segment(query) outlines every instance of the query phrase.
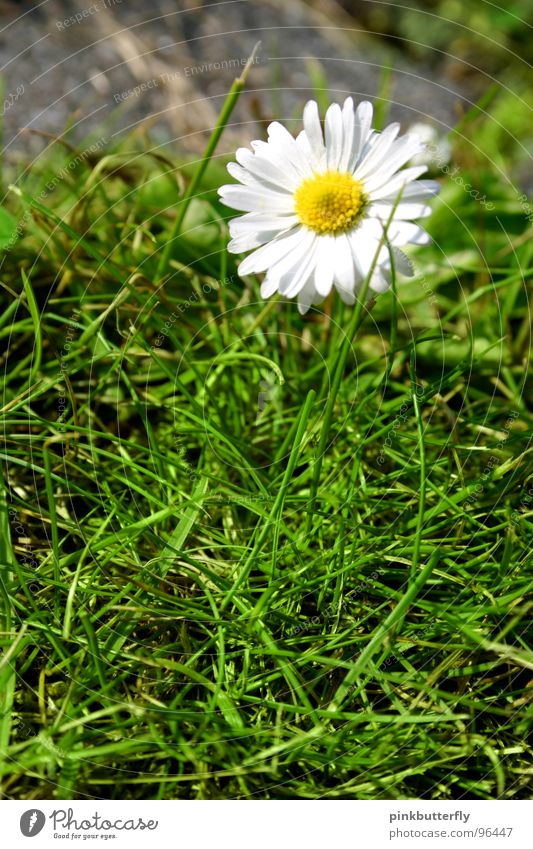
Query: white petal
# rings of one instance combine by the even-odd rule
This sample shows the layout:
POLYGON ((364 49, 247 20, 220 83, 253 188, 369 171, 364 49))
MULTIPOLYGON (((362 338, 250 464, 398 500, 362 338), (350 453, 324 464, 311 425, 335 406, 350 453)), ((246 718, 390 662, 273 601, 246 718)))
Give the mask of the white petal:
POLYGON ((436 180, 418 180, 405 187, 402 193, 402 200, 411 199, 415 198, 418 200, 426 199, 437 194, 440 190, 441 186, 436 180))
POLYGON ((380 246, 380 240, 371 238, 368 226, 365 231, 361 227, 359 232, 351 235, 350 242, 355 261, 360 271, 361 280, 366 279, 372 268, 372 272, 369 282, 369 289, 379 293, 387 291, 390 286, 390 257, 389 248, 385 245, 380 246))
POLYGON ((241 173, 243 169, 261 182, 266 182, 272 184, 271 187, 275 190, 283 192, 293 192, 298 183, 289 173, 283 162, 276 164, 269 160, 259 154, 255 154, 246 149, 242 148, 236 152, 236 157, 238 161, 243 168, 233 163, 228 164, 227 169, 232 175, 244 182, 237 174, 241 173))
POLYGON ((431 237, 422 227, 407 221, 398 220, 392 222, 388 229, 387 237, 393 246, 399 246, 409 244, 422 245, 431 243, 431 237))
POLYGON ((317 167, 321 168, 325 166, 326 160, 326 153, 320 121, 317 103, 314 101, 308 101, 304 107, 303 116, 303 120, 304 130, 314 157, 317 167))
POLYGON ((373 113, 373 108, 371 103, 367 101, 363 101, 358 106, 355 115, 355 122, 352 149, 348 166, 348 170, 352 172, 358 164, 361 159, 362 153, 371 135, 371 128, 373 113))
POLYGON ((294 215, 281 216, 267 215, 260 213, 248 213, 244 215, 230 220, 228 224, 230 235, 236 237, 256 232, 269 231, 276 231, 281 232, 297 224, 299 219, 294 215))
POLYGON ((285 219, 268 219, 263 216, 257 215, 258 222, 243 222, 239 219, 234 219, 230 224, 230 234, 234 236, 227 246, 228 251, 232 253, 242 253, 254 249, 287 233, 299 222, 295 217, 285 219))
POLYGON ((303 228, 300 228, 295 231, 274 240, 259 248, 243 260, 238 269, 239 275, 243 276, 254 273, 258 273, 266 270, 283 258, 291 255, 291 252, 297 249, 305 235, 303 228))
POLYGON ((372 192, 382 186, 404 165, 415 155, 420 152, 421 146, 409 136, 405 136, 395 142, 384 158, 375 168, 365 181, 365 188, 368 193, 372 194, 372 192))
POLYGON ((273 279, 267 275, 261 284, 260 293, 262 298, 268 298, 275 293, 278 289, 278 282, 277 278, 273 279))
POLYGON ((332 170, 338 170, 338 167, 342 151, 343 131, 342 113, 339 105, 335 103, 327 109, 325 120, 325 131, 327 167, 332 170))
POLYGON ((306 263, 308 255, 316 238, 315 234, 307 229, 301 228, 301 238, 292 250, 269 267, 269 276, 272 279, 277 279, 280 293, 284 294, 282 287, 282 279, 284 289, 295 276, 302 265, 306 263))
POLYGON ((354 259, 347 234, 342 234, 334 238, 334 254, 331 258, 335 265, 334 282, 336 287, 340 293, 354 294, 355 286, 355 276, 354 259))
POLYGON ((358 165, 354 173, 354 177, 359 180, 363 180, 375 170, 380 163, 387 155, 400 129, 399 123, 389 124, 379 136, 367 154, 358 165))
POLYGON ((369 282, 369 287, 377 292, 384 292, 389 288, 392 274, 391 261, 391 251, 392 251, 395 270, 407 276, 413 276, 413 268, 408 258, 398 248, 386 245, 381 246, 378 251, 380 240, 370 237, 369 227, 364 233, 361 228, 360 232, 351 235, 350 242, 356 261, 361 269, 362 274, 365 279, 373 266, 372 275, 369 282))
POLYGON ((318 245, 314 281, 315 288, 318 294, 325 298, 329 295, 333 284, 334 272, 334 265, 332 259, 334 248, 334 237, 328 234, 319 237, 317 241, 318 245))
POLYGON ((366 158, 368 154, 373 148, 380 138, 380 134, 373 130, 368 133, 365 143, 363 145, 360 153, 359 162, 362 162, 366 158))
MULTIPOLYGON (((401 220, 392 220, 388 225, 386 233, 387 242, 394 246, 401 246, 409 243, 418 244, 426 244, 431 242, 431 238, 428 233, 416 224, 401 220)), ((368 218, 360 225, 364 235, 379 241, 384 236, 387 221, 376 218, 368 218)))
POLYGON ((267 130, 269 137, 269 144, 273 144, 276 151, 282 151, 300 174, 302 179, 313 174, 311 165, 304 157, 294 138, 284 126, 278 122, 273 122, 268 126, 267 130))
POLYGON ((245 168, 234 162, 229 162, 226 167, 227 170, 230 175, 244 185, 253 185, 257 186, 257 180, 245 168))
POLYGON ((271 140, 267 142, 260 140, 255 140, 250 143, 256 155, 270 162, 277 167, 282 169, 287 175, 296 185, 300 183, 302 179, 302 174, 301 170, 296 169, 283 147, 271 140))
POLYGON ((382 293, 386 291, 390 288, 390 275, 387 270, 382 267, 377 267, 373 273, 369 283, 369 288, 378 293, 382 293))
POLYGON ((304 129, 296 137, 296 143, 304 156, 311 162, 315 170, 319 170, 319 163, 316 159, 312 149, 307 135, 304 129))
POLYGON ((396 271, 408 277, 414 277, 414 269, 410 260, 404 253, 397 248, 393 248, 394 263, 396 271))
POLYGON ((345 100, 342 111, 342 120, 343 130, 342 149, 338 166, 340 172, 346 172, 348 169, 353 149, 355 122, 355 115, 353 105, 353 99, 350 97, 345 100))
POLYGON ((375 262, 375 267, 388 261, 388 252, 385 245, 381 246, 378 255, 379 239, 373 238, 368 229, 362 227, 349 235, 350 246, 356 263, 359 269, 361 278, 365 279, 369 273, 372 266, 375 262))
MULTIPOLYGON (((432 210, 430 206, 421 202, 412 201, 406 202, 401 201, 396 207, 394 213, 394 219, 399 219, 404 220, 415 219, 429 216, 432 210)), ((389 219, 394 206, 394 201, 382 201, 369 204, 367 211, 367 215, 371 217, 377 217, 381 219, 386 223, 389 219)))
POLYGON ((298 294, 308 281, 313 275, 315 270, 317 246, 318 239, 315 237, 310 247, 306 249, 306 254, 299 263, 299 267, 290 274, 287 274, 280 278, 279 288, 279 292, 287 298, 291 298, 298 294))
POLYGON ((343 302, 349 305, 353 305, 356 299, 355 292, 351 292, 347 290, 345 290, 337 284, 335 284, 337 291, 341 298, 343 302))
POLYGON ((228 242, 227 249, 230 253, 239 254, 252 250, 272 240, 277 235, 277 231, 265 231, 262 233, 250 233, 235 237, 228 242))
POLYGON ((368 191, 369 196, 371 200, 375 200, 388 197, 392 197, 396 198, 398 194, 407 184, 412 182, 427 170, 427 166, 418 166, 407 168, 396 173, 392 178, 385 180, 378 188, 368 191))
POLYGON ((260 192, 264 190, 271 191, 285 195, 292 195, 295 187, 298 185, 298 180, 289 182, 285 180, 285 185, 280 181, 275 181, 264 176, 259 176, 248 169, 234 162, 229 162, 226 167, 231 176, 238 180, 241 184, 255 189, 260 192))
POLYGON ((222 203, 232 208, 247 212, 262 212, 278 214, 291 214, 294 210, 294 200, 292 196, 262 189, 238 185, 226 185, 219 188, 219 195, 222 203))
POLYGON ((301 314, 305 314, 309 309, 313 303, 321 301, 317 298, 317 294, 312 280, 308 280, 308 282, 300 292, 298 298, 298 309, 301 314))

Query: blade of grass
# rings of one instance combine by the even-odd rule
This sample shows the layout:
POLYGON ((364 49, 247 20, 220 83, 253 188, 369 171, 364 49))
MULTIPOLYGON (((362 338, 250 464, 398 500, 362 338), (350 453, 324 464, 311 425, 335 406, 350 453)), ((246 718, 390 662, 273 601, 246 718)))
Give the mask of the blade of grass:
POLYGON ((410 585, 400 600, 382 623, 378 626, 360 654, 349 673, 344 678, 328 708, 333 713, 340 708, 346 698, 350 693, 352 683, 364 673, 373 656, 393 629, 397 628, 403 619, 409 607, 424 586, 440 559, 440 550, 436 550, 415 579, 410 585))
POLYGON ((31 385, 41 366, 42 352, 42 338, 39 311, 31 283, 24 270, 21 270, 21 274, 29 312, 31 317, 33 326, 35 343, 34 354, 32 365, 28 379, 28 383, 31 385))
POLYGON ((232 113, 239 99, 254 61, 260 42, 257 42, 254 47, 241 75, 235 79, 225 100, 221 110, 219 118, 211 135, 204 153, 180 202, 177 214, 170 234, 166 242, 157 268, 156 279, 161 280, 167 272, 175 241, 180 232, 188 207, 198 187, 232 113))

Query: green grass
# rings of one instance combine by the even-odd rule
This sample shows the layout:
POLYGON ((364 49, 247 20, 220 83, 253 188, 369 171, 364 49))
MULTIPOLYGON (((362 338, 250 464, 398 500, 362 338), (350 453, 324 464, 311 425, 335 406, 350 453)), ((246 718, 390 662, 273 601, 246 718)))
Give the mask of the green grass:
POLYGON ((493 202, 490 210, 448 179, 428 225, 436 242, 412 256, 419 275, 360 310, 360 330, 351 340, 359 316, 336 301, 302 319, 294 303, 260 302, 257 281, 246 287, 225 249, 227 210, 217 204, 216 187, 224 180, 224 157, 217 152, 187 192, 195 163, 180 166, 132 138, 84 157, 52 145, 26 172, 10 195, 10 213, 27 225, 3 257, 2 402, 1 586, 0 733, 2 793, 9 798, 528 798, 531 770, 531 626, 533 487, 531 396, 527 395, 530 331, 527 291, 533 272, 531 229, 520 193, 507 179, 505 155, 493 164, 483 153, 484 122, 495 145, 491 120, 472 113, 456 136, 454 158, 465 177, 493 202), (178 201, 194 195, 185 215, 178 201), (42 188, 60 174, 51 192, 42 188))

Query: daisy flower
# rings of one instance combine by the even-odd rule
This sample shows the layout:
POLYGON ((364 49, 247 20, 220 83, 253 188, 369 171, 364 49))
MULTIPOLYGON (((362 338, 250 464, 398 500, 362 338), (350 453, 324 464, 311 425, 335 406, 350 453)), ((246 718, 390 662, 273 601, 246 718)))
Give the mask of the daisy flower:
POLYGON ((439 190, 438 182, 416 179, 428 169, 424 166, 401 168, 425 148, 417 136, 409 134, 398 138, 400 124, 392 123, 381 133, 372 130, 372 105, 363 101, 355 110, 352 98, 347 98, 342 107, 333 103, 326 112, 324 137, 316 102, 308 101, 303 112, 303 129, 295 139, 279 121, 268 126, 268 141, 251 141, 252 150, 241 148, 235 153, 237 161, 228 164, 228 171, 239 183, 220 187, 219 192, 223 204, 246 213, 228 222, 231 238, 227 249, 235 254, 253 250, 239 265, 239 276, 266 272, 261 287, 261 295, 266 298, 277 292, 287 298, 297 297, 300 312, 304 313, 313 305, 322 302, 334 287, 345 303, 353 304, 359 289, 376 261, 368 286, 377 293, 390 287, 392 251, 396 269, 408 277, 413 275, 411 264, 399 248, 409 243, 418 245, 431 241, 426 232, 412 220, 430 215, 429 198, 439 190), (386 235, 387 244, 378 245, 390 220, 386 235))

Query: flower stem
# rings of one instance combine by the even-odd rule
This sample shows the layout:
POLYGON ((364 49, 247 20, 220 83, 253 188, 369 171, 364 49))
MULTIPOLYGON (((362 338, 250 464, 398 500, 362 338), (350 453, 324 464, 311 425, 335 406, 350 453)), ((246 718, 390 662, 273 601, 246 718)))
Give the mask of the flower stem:
POLYGON ((349 351, 355 336, 366 315, 362 315, 363 308, 371 274, 366 278, 358 299, 356 305, 348 331, 344 338, 336 357, 333 369, 333 378, 330 392, 328 397, 322 425, 312 479, 310 499, 308 508, 305 534, 306 538, 311 530, 322 464, 330 431, 334 408, 344 371, 349 351))
POLYGON ((369 311, 367 307, 363 315, 363 309, 371 278, 374 272, 382 246, 386 243, 387 231, 394 215, 401 196, 401 191, 392 209, 384 230, 368 273, 363 283, 347 333, 344 337, 334 362, 332 383, 325 410, 313 473, 304 538, 307 539, 311 531, 318 488, 323 459, 329 436, 335 404, 342 380, 349 351, 353 343, 356 334, 369 311))

